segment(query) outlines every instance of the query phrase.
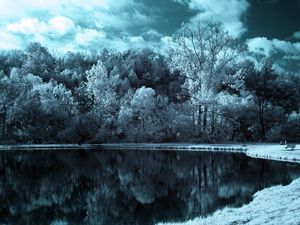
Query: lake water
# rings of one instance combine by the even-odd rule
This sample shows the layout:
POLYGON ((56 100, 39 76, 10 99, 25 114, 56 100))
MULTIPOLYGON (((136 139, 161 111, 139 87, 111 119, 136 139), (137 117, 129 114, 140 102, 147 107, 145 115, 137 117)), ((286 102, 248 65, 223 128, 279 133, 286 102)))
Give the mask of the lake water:
POLYGON ((0 153, 0 224, 15 225, 68 225, 151 225, 159 222, 182 221, 201 215, 206 215, 218 209, 228 205, 238 207, 250 201, 254 193, 262 188, 278 184, 287 184, 300 175, 300 167, 295 164, 247 158, 244 154, 234 153, 219 153, 171 151, 97 150, 89 151, 83 150, 69 151, 9 151, 0 153))

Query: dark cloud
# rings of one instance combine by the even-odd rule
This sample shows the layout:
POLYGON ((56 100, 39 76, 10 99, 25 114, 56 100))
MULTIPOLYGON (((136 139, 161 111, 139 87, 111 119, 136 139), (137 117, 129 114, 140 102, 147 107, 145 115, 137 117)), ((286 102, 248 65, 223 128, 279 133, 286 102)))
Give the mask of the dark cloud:
POLYGON ((198 10, 189 8, 187 4, 181 4, 173 0, 163 0, 165 1, 157 0, 150 1, 144 1, 143 7, 141 9, 142 13, 143 13, 149 17, 154 18, 155 22, 150 28, 159 32, 166 36, 172 35, 176 32, 183 22, 189 22, 193 17, 197 15, 198 10))

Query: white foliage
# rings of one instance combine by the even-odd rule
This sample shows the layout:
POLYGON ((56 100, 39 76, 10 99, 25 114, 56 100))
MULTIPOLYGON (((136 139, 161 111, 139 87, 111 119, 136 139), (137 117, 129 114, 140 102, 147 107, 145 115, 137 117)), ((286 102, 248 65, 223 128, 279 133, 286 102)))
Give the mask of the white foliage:
POLYGON ((291 113, 288 117, 288 120, 291 120, 300 119, 300 114, 295 112, 291 113))
POLYGON ((54 82, 49 82, 47 83, 43 83, 33 87, 33 91, 39 93, 42 106, 43 110, 47 113, 52 114, 58 114, 62 113, 66 115, 66 116, 69 115, 77 113, 76 106, 74 99, 70 90, 66 89, 66 87, 62 84, 57 84, 54 82))
POLYGON ((171 46, 170 52, 171 58, 170 67, 174 70, 178 69, 187 77, 185 85, 189 91, 193 103, 197 105, 199 104, 208 103, 214 98, 218 86, 228 78, 225 72, 226 67, 236 58, 238 51, 233 39, 229 36, 227 32, 223 31, 220 25, 212 23, 208 23, 204 25, 200 24, 193 31, 190 27, 183 25, 181 32, 178 36, 173 39, 173 43, 169 45, 171 46))
POLYGON ((50 225, 68 225, 68 222, 63 220, 54 220, 53 223, 52 221, 50 225))
POLYGON ((109 77, 106 69, 102 62, 99 60, 96 65, 93 66, 91 70, 87 72, 87 80, 88 78, 87 85, 87 93, 88 91, 90 97, 94 100, 96 104, 100 105, 105 108, 116 102, 117 98, 115 91, 115 85, 117 81, 117 75, 113 76, 114 77, 109 77))
POLYGON ((143 86, 143 87, 140 88, 136 90, 136 91, 131 102, 132 107, 135 108, 142 110, 149 111, 153 110, 155 107, 155 90, 151 88, 147 88, 143 86))

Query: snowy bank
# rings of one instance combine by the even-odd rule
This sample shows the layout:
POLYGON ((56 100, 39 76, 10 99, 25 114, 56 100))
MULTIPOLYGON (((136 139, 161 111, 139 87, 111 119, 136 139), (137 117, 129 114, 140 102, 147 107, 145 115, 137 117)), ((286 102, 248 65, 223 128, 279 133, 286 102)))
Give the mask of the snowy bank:
POLYGON ((228 207, 221 210, 217 211, 212 215, 205 218, 201 217, 182 223, 161 223, 157 225, 222 225, 239 224, 256 225, 265 224, 272 225, 277 224, 292 225, 296 225, 300 224, 300 178, 295 180, 290 184, 286 186, 275 186, 261 190, 254 195, 254 200, 248 204, 240 208, 230 208, 228 207))
POLYGON ((268 159, 282 161, 289 162, 293 162, 300 163, 300 144, 296 145, 296 147, 293 151, 285 149, 285 145, 273 144, 251 144, 253 145, 248 145, 247 148, 246 155, 250 157, 257 158, 268 159))
POLYGON ((274 160, 288 162, 300 163, 300 144, 296 145, 296 147, 293 151, 285 149, 285 145, 273 144, 249 144, 245 146, 241 144, 203 144, 181 143, 156 143, 158 144, 150 143, 137 143, 139 144, 125 143, 121 144, 102 144, 101 146, 105 149, 115 150, 119 149, 128 150, 160 150, 183 151, 199 151, 228 152, 237 152, 244 153, 248 156, 254 158, 258 158, 274 160))
POLYGON ((233 152, 246 152, 247 148, 242 146, 241 144, 204 144, 182 143, 124 143, 120 144, 119 143, 115 144, 102 144, 101 146, 106 149, 113 149, 117 150, 121 149, 126 150, 160 150, 181 151, 212 151, 233 152))

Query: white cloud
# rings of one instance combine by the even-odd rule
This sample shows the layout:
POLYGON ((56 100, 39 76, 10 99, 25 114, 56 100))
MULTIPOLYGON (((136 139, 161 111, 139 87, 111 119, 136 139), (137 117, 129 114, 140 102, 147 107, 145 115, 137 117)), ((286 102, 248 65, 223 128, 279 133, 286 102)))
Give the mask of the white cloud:
POLYGON ((128 38, 131 43, 139 43, 144 42, 144 38, 140 36, 132 36, 128 38))
POLYGON ((26 18, 37 18, 44 20, 47 18, 59 15, 65 16, 75 22, 79 22, 94 23, 88 25, 93 25, 97 23, 102 23, 109 27, 127 24, 127 26, 137 21, 145 21, 146 16, 137 11, 133 12, 133 15, 129 15, 128 11, 133 8, 134 4, 133 0, 101 0, 93 1, 71 0, 50 0, 52 1, 38 0, 33 1, 31 0, 0 0, 0 21, 14 21, 26 18), (116 21, 123 22, 121 23, 116 23, 116 21), (41 15, 43 15, 43 19, 41 15))
POLYGON ((131 48, 136 48, 140 49, 145 48, 153 48, 159 50, 161 47, 162 45, 163 44, 157 41, 147 41, 141 36, 131 36, 131 35, 127 33, 128 34, 125 33, 122 38, 117 37, 107 40, 103 43, 103 46, 107 47, 111 47, 116 50, 121 51, 127 50, 131 48))
POLYGON ((106 36, 104 32, 99 31, 92 29, 83 29, 78 32, 75 37, 75 40, 77 44, 85 46, 90 44, 90 43, 105 37, 106 36))
POLYGON ((279 53, 283 53, 293 55, 300 55, 300 42, 294 43, 288 41, 284 41, 276 39, 274 39, 270 40, 264 37, 258 37, 250 39, 247 42, 248 49, 250 52, 262 55, 269 57, 272 54, 279 53))
POLYGON ((37 41, 46 46, 51 48, 52 47, 56 48, 57 44, 63 50, 79 50, 78 45, 83 46, 87 46, 95 41, 105 37, 105 33, 102 31, 88 28, 84 29, 79 26, 75 26, 74 22, 70 19, 63 16, 58 16, 51 18, 47 21, 40 21, 36 18, 26 18, 14 23, 8 24, 4 28, 0 37, 0 41, 10 43, 9 46, 14 48, 18 48, 23 45, 19 43, 18 46, 14 46, 17 42, 12 40, 18 40, 18 34, 29 36, 29 42, 24 37, 23 44, 27 45, 31 41, 37 41), (74 43, 70 44, 61 36, 68 35, 68 38, 74 43), (68 43, 61 43, 66 42, 68 43))
POLYGON ((29 34, 42 33, 46 32, 48 30, 48 26, 46 23, 42 22, 41 22, 36 18, 25 18, 18 22, 9 24, 6 25, 8 31, 15 33, 29 34))
POLYGON ((0 17, 7 18, 15 18, 22 17, 29 14, 35 10, 43 11, 44 10, 56 14, 60 14, 67 9, 79 9, 82 11, 92 11, 96 9, 100 9, 107 10, 111 8, 119 9, 123 7, 133 0, 101 0, 93 1, 71 0, 50 0, 52 1, 38 0, 33 1, 31 0, 0 0, 0 17))
MULTIPOLYGON (((276 39, 272 39, 272 41, 274 48, 287 54, 300 54, 300 42, 293 43, 288 41, 284 41, 276 39)), ((300 58, 299 59, 300 61, 300 58)))
MULTIPOLYGON (((49 1, 39 0, 31 1, 33 0, 0 0, 0 30, 8 36, 12 37, 11 45, 16 42, 12 40, 20 40, 23 48, 30 42, 37 41, 50 48, 69 49, 75 49, 86 48, 94 43, 96 47, 103 46, 96 41, 101 39, 101 43, 109 43, 110 45, 106 47, 122 46, 122 49, 128 45, 125 41, 131 42, 130 47, 135 43, 139 46, 142 41, 127 38, 126 40, 123 39, 123 34, 137 29, 137 27, 147 27, 152 22, 152 18, 145 15, 141 10, 143 4, 134 2, 136 0, 101 0, 93 1, 71 0, 53 0, 49 1), (113 44, 112 40, 121 42, 113 44)), ((4 40, 4 34, 0 38, 0 42, 4 40)), ((4 41, 10 41, 6 37, 4 41)), ((130 33, 126 36, 133 36, 130 33)))
POLYGON ((59 17, 55 17, 49 20, 50 30, 54 30, 55 31, 61 35, 65 35, 68 31, 73 30, 75 26, 72 20, 68 18, 61 16, 57 16, 59 17))
POLYGON ((151 29, 147 30, 146 34, 150 36, 159 37, 163 36, 162 35, 162 34, 155 30, 151 29))
POLYGON ((14 33, 19 33, 29 35, 35 35, 33 36, 40 35, 46 33, 53 33, 59 35, 64 35, 75 27, 73 21, 67 18, 62 16, 58 16, 58 17, 51 18, 48 22, 40 21, 36 18, 28 18, 22 19, 18 22, 7 24, 6 27, 7 31, 14 33))
POLYGON ((290 74, 300 74, 300 42, 292 43, 292 42, 275 39, 268 39, 264 37, 258 37, 247 40, 247 44, 248 50, 251 55, 250 57, 255 61, 256 60, 260 61, 261 57, 267 57, 273 60, 273 69, 279 73, 290 74))
POLYGON ((93 22, 96 26, 98 28, 113 28, 119 30, 126 31, 128 28, 143 24, 145 26, 151 23, 152 19, 142 14, 138 11, 137 10, 131 11, 130 7, 127 7, 123 10, 115 10, 119 13, 114 13, 115 9, 111 11, 97 11, 93 12, 92 17, 93 22), (130 11, 132 12, 130 14, 129 11, 130 11))
POLYGON ((191 9, 199 10, 200 11, 194 20, 217 20, 223 23, 226 30, 234 37, 239 37, 247 30, 242 20, 242 17, 249 7, 249 4, 247 0, 228 0, 224 1, 216 0, 192 0, 188 1, 184 0, 173 0, 184 4, 188 4, 191 9))
POLYGON ((300 31, 295 32, 292 36, 292 37, 296 39, 300 39, 300 31))
POLYGON ((17 49, 21 47, 22 47, 22 43, 20 39, 14 35, 7 32, 0 31, 0 49, 17 49))
POLYGON ((248 49, 250 52, 266 56, 270 56, 272 49, 273 51, 272 41, 271 41, 264 37, 255 37, 257 38, 253 38, 247 41, 247 45, 248 49))

